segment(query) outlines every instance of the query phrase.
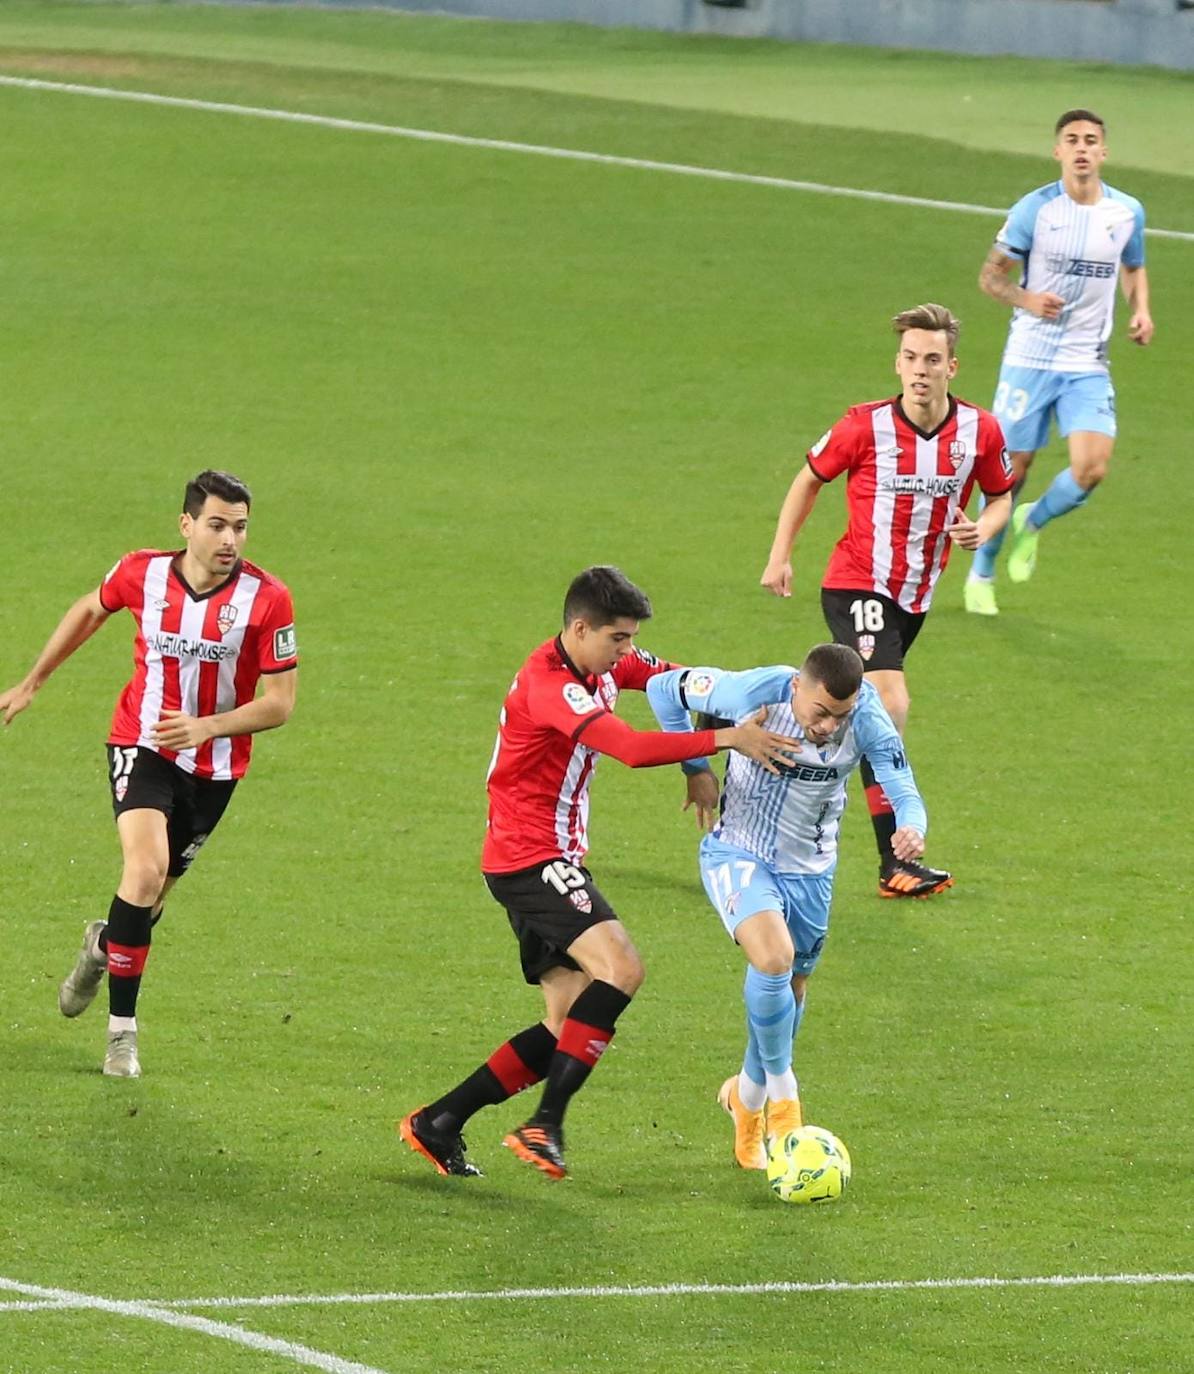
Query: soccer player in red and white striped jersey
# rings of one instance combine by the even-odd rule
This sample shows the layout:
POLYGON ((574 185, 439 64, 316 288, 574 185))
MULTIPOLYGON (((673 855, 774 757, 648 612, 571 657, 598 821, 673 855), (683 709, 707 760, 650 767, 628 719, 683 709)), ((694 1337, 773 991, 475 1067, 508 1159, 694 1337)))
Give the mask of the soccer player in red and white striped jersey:
POLYGON ((649 599, 615 568, 598 566, 577 575, 566 594, 562 632, 533 651, 520 669, 506 697, 488 775, 489 813, 481 867, 493 897, 504 906, 517 941, 525 982, 540 985, 545 1001, 545 1017, 504 1042, 475 1072, 441 1098, 407 1115, 398 1125, 403 1139, 443 1174, 474 1175, 480 1172, 465 1156, 461 1128, 474 1113, 546 1078, 542 1100, 533 1118, 503 1141, 520 1157, 553 1179, 563 1177, 562 1120, 566 1107, 612 1039, 615 1025, 643 979, 643 965, 625 928, 583 864, 588 847, 589 786, 601 753, 634 767, 680 762, 688 775, 688 800, 702 825, 713 816, 718 790, 705 756, 732 747, 771 770, 798 752, 796 740, 763 729, 757 718, 730 728, 681 734, 636 731, 612 714, 621 689, 645 691, 651 678, 674 667, 634 647, 634 637, 651 612, 649 599))
MULTIPOLYGON (((822 584, 822 610, 836 641, 856 648, 896 727, 903 732, 910 706, 903 659, 919 631, 954 543, 971 551, 1001 531, 1009 519, 1014 476, 998 420, 989 412, 951 395, 949 386, 959 367, 955 350, 960 324, 946 307, 928 303, 898 314, 891 323, 900 340, 895 369, 903 388, 897 397, 854 406, 810 450, 785 499, 761 584, 780 597, 792 594, 792 547, 824 484, 846 472, 848 526, 832 553, 822 584), (967 517, 964 508, 976 483, 988 502, 976 522, 967 517)), ((949 872, 894 858, 890 847, 895 815, 865 761, 861 770, 880 855, 880 896, 925 897, 953 884, 949 872)))
POLYGON ((186 547, 173 551, 142 550, 122 557, 97 589, 85 595, 67 612, 22 683, 0 695, 0 712, 6 724, 26 708, 47 678, 115 612, 126 607, 135 620, 134 673, 118 700, 108 740, 109 778, 123 858, 122 876, 106 920, 89 923, 76 966, 59 987, 62 1014, 76 1017, 92 1002, 105 969, 109 974, 109 1020, 105 1075, 139 1077, 136 1002, 152 932, 168 891, 187 868, 216 825, 249 764, 252 734, 284 724, 294 707, 297 653, 291 596, 283 583, 242 558, 252 497, 244 484, 230 474, 207 470, 187 484, 180 527, 186 547))

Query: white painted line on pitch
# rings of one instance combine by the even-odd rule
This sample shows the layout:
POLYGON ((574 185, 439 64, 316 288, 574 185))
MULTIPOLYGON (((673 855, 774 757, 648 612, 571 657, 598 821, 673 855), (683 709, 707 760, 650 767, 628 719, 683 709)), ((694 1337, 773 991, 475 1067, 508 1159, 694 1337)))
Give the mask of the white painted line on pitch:
MULTIPOLYGON (((818 194, 986 216, 1005 216, 1007 209, 727 170, 527 143, 470 136, 307 113, 164 95, 155 93, 0 75, 0 86, 94 97, 317 126, 345 131, 379 134, 413 140, 585 162, 818 194)), ((1146 227, 1147 235, 1194 242, 1194 232, 1146 227)))
POLYGON ((228 1323, 169 1310, 146 1302, 112 1300, 69 1290, 22 1283, 0 1276, 0 1290, 23 1294, 27 1297, 49 1300, 42 1305, 91 1310, 150 1321, 226 1340, 259 1352, 276 1355, 300 1365, 324 1371, 328 1374, 386 1374, 376 1368, 321 1352, 300 1344, 271 1337, 228 1323))
POLYGON ((927 1290, 952 1290, 1036 1287, 1055 1288, 1106 1285, 1133 1286, 1194 1283, 1194 1272, 1178 1273, 955 1278, 908 1280, 790 1282, 780 1281, 739 1284, 693 1284, 625 1285, 487 1290, 454 1290, 435 1292, 387 1292, 350 1294, 204 1298, 152 1301, 144 1305, 165 1309, 271 1307, 314 1305, 374 1305, 378 1304, 496 1300, 512 1301, 581 1298, 629 1298, 683 1296, 737 1296, 836 1293, 843 1294, 927 1290))

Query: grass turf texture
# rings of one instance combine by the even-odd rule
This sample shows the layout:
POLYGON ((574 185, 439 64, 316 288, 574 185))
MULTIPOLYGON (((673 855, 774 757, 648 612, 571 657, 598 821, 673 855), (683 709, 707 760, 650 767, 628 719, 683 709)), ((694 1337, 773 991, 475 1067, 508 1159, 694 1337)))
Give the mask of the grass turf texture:
MULTIPOLYGON (((53 996, 85 920, 103 911, 117 872, 100 745, 129 654, 126 618, 80 652, 3 739, 6 1040, 0 1162, 5 1277, 119 1297, 1188 1270, 1189 840, 1179 801, 1190 731, 1178 671, 1188 637, 1184 359, 1191 353, 1192 244, 1150 241, 1158 341, 1145 352, 1115 340, 1122 431, 1111 479, 1086 510, 1048 530, 1033 583, 1000 589, 1004 616, 989 624, 959 611, 962 562, 948 573, 909 666, 914 703, 908 743, 933 818, 930 857, 959 871, 956 891, 910 907, 874 900, 871 838, 861 806, 848 813, 832 935, 797 1054, 811 1116, 843 1135, 857 1171, 842 1205, 796 1213, 729 1165, 727 1123, 711 1098, 740 1051, 740 963, 700 893, 675 769, 634 775, 607 761, 595 786, 593 867, 645 952, 650 980, 570 1119, 571 1183, 548 1186, 496 1147, 527 1102, 483 1114, 467 1135, 489 1178, 464 1187, 440 1180, 395 1141, 390 1121, 469 1068, 537 1010, 517 979, 512 940, 474 872, 497 706, 522 655, 551 630, 566 579, 589 560, 619 561, 656 600, 644 645, 679 658, 739 665, 794 657, 823 633, 814 589, 841 520, 841 492, 828 489, 798 554, 796 596, 782 605, 755 589, 779 501, 802 451, 849 402, 891 390, 888 315, 915 300, 943 298, 966 317, 959 394, 989 401, 1006 320, 972 285, 995 221, 5 89, 5 378, 10 534, 0 545, 0 680, 17 678, 63 608, 129 547, 170 543, 184 477, 208 462, 242 473, 258 493, 249 553, 295 589, 304 665, 296 719, 259 743, 254 771, 160 927, 142 1004, 144 1081, 101 1081, 102 1004, 77 1025, 58 1019, 53 996)), ((309 12, 6 6, 0 16, 1 69, 1002 204, 1050 175, 1046 160, 936 139, 808 124, 777 96, 764 110, 745 53, 763 48, 774 82, 809 50, 309 12), (706 111, 649 94, 711 59, 732 64, 706 111)), ((1194 1335, 1185 1288, 397 1305, 209 1313, 383 1369, 644 1368, 993 1369, 1174 1370, 1194 1335)), ((100 1313, 0 1313, 11 1370, 276 1370, 284 1359, 100 1313)), ((1159 171, 1184 136, 1171 115, 1182 78, 1049 66, 1049 106, 1091 102, 1154 151, 1119 182, 1145 197, 1152 222, 1188 230, 1189 181, 1159 171)), ((961 92, 973 65, 953 59, 834 52, 880 85, 901 60, 961 92)), ((1011 61, 981 66, 1021 116, 1041 94, 1011 61)), ((1037 462, 1036 490, 1063 461, 1056 445, 1037 462)))

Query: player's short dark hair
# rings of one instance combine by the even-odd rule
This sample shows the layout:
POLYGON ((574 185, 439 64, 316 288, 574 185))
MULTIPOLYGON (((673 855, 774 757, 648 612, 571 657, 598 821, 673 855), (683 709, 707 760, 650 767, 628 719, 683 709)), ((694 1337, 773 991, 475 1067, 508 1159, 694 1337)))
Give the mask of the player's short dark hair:
POLYGON ((859 689, 863 676, 863 662, 856 650, 846 644, 824 643, 813 647, 805 657, 801 670, 802 677, 820 683, 829 695, 838 701, 843 701, 854 695, 859 689))
POLYGON ((193 518, 200 514, 208 497, 213 496, 230 504, 242 503, 251 508, 251 494, 249 488, 241 481, 230 473, 209 469, 201 472, 186 484, 182 510, 193 518))
POLYGON ((947 333, 949 354, 953 355, 962 324, 946 306, 929 302, 903 311, 892 318, 892 329, 901 336, 908 330, 915 329, 947 333))
POLYGON ((596 565, 585 570, 574 578, 567 591, 563 612, 563 622, 566 627, 579 617, 593 627, 599 628, 621 618, 643 621, 652 616, 650 599, 617 568, 609 565, 596 565))
POLYGON ((1105 136, 1106 129, 1105 122, 1099 115, 1087 109, 1078 108, 1066 111, 1059 118, 1055 126, 1055 135, 1060 133, 1067 125, 1077 122, 1090 122, 1098 125, 1105 136))

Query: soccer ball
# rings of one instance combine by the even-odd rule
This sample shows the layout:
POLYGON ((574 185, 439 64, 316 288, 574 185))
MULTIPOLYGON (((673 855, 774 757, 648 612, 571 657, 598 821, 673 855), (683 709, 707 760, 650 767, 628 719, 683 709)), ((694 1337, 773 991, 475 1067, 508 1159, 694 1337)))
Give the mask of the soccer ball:
POLYGON ((841 1196, 850 1180, 852 1171, 849 1153, 844 1143, 829 1131, 815 1126, 804 1126, 798 1129, 772 1138, 768 1150, 767 1175, 772 1192, 782 1201, 801 1204, 834 1200, 841 1196))

